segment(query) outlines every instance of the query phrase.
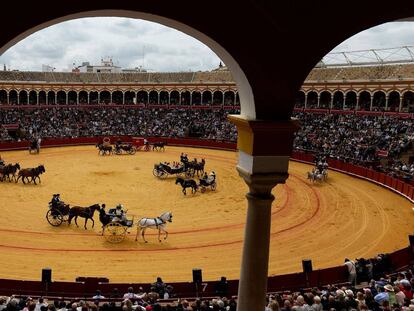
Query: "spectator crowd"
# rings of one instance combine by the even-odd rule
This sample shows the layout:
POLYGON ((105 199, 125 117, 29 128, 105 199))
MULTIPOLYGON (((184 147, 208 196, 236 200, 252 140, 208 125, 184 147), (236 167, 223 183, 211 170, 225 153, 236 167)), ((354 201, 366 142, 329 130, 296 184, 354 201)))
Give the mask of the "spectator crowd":
MULTIPOLYGON (((11 134, 4 126, 0 126, 0 141, 7 141, 19 139, 29 139, 34 136, 44 138, 109 136, 116 135, 151 137, 194 137, 205 139, 236 142, 237 138, 237 131, 235 126, 228 122, 226 110, 218 110, 154 109, 86 108, 49 108, 45 109, 30 109, 2 110, 0 117, 0 125, 19 125, 20 135, 11 134)), ((400 161, 399 156, 404 152, 411 149, 414 136, 414 120, 390 116, 343 114, 324 114, 299 112, 292 116, 300 120, 301 128, 296 134, 294 141, 294 149, 328 157, 369 167, 377 168, 394 177, 411 180, 414 176, 414 165, 400 161), (379 168, 380 159, 389 159, 389 164, 383 165, 379 168)), ((237 113, 236 110, 228 113, 237 113)))

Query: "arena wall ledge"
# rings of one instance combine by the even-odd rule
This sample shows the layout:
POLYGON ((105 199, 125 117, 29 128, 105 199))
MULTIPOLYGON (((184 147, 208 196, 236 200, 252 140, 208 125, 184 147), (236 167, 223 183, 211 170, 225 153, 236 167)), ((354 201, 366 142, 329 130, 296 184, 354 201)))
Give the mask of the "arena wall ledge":
MULTIPOLYGON (((0 279, 0 295, 15 295, 46 296, 51 298, 64 297, 71 299, 75 297, 82 298, 91 298, 98 288, 107 296, 115 287, 121 292, 126 292, 129 286, 136 288, 143 286, 145 290, 149 290, 151 284, 109 283, 109 279, 86 277, 78 278, 77 282, 70 282, 54 281, 50 284, 45 284, 40 281, 35 281, 0 279)), ((268 292, 276 292, 334 284, 347 283, 347 271, 345 265, 329 268, 315 270, 307 274, 302 272, 283 275, 273 275, 268 278, 268 292)), ((353 176, 371 181, 392 190, 414 202, 414 186, 373 170, 338 160, 328 159, 330 168, 353 176)), ((236 150, 236 143, 197 139, 150 137, 149 142, 166 141, 168 145, 210 148, 228 150, 236 150)), ((91 145, 102 141, 103 137, 90 137, 86 138, 58 138, 44 139, 41 147, 50 147, 84 145, 91 145)), ((407 267, 414 259, 413 251, 408 247, 390 254, 393 272, 407 267)), ((170 283, 178 297, 196 297, 196 290, 193 282, 182 282, 178 283, 170 283)), ((25 142, 0 142, 0 150, 12 150, 27 149, 29 144, 26 140, 25 142)), ((308 153, 295 151, 291 155, 291 160, 307 163, 313 163, 314 156, 308 153)), ((215 281, 204 282, 202 288, 204 297, 210 297, 215 296, 215 281)), ((229 295, 237 295, 238 280, 229 280, 229 295)), ((123 142, 141 143, 142 138, 119 136, 123 142)), ((111 137, 111 141, 115 141, 119 137, 111 137)))

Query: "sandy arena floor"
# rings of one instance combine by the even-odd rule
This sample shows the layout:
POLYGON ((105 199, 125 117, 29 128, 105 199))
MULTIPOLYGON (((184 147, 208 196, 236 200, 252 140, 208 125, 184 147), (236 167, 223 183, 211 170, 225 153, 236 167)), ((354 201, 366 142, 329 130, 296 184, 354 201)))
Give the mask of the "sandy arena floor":
MULTIPOLYGON (((22 167, 32 167, 42 163, 47 167, 40 186, 0 182, 0 206, 2 213, 0 220, 0 278, 40 280, 41 268, 49 267, 53 268, 53 280, 73 280, 79 276, 106 276, 113 282, 152 282, 158 274, 167 282, 192 280, 192 268, 203 268, 203 279, 215 280, 224 275, 231 279, 238 279, 246 209, 245 195, 247 187, 238 175, 235 168, 237 154, 232 152, 202 149, 168 147, 166 152, 139 152, 133 156, 99 156, 93 146, 42 149, 41 155, 29 155, 27 151, 2 152, 1 156, 8 162, 19 162, 22 167), (132 228, 125 241, 116 245, 108 243, 100 234, 99 216, 95 215, 95 229, 84 230, 80 219, 78 228, 73 224, 53 227, 44 219, 52 193, 60 193, 63 200, 72 205, 88 206, 97 203, 105 203, 110 208, 121 202, 134 218, 155 217, 166 211, 173 211, 173 222, 168 224, 169 238, 160 244, 153 232, 147 231, 148 244, 135 241, 136 226, 132 228), (178 161, 181 151, 187 152, 190 158, 205 158, 207 171, 214 170, 218 177, 218 191, 184 196, 179 185, 174 184, 175 178, 160 180, 152 175, 153 164, 160 161, 178 161)), ((306 181, 305 174, 311 167, 291 161, 289 182, 275 188, 276 199, 273 208, 272 230, 269 275, 301 271, 301 259, 312 258, 314 269, 342 264, 345 257, 369 257, 381 252, 389 252, 408 246, 408 235, 414 230, 412 204, 392 192, 368 182, 331 171, 327 184, 313 185, 306 181)))

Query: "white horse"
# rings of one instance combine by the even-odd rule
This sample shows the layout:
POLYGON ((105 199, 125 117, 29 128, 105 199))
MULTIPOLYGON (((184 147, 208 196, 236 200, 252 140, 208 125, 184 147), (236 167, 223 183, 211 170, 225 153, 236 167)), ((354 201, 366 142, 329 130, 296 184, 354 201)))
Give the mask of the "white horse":
POLYGON ((324 181, 327 181, 328 176, 328 172, 327 169, 323 169, 322 174, 324 181))
POLYGON ((168 222, 172 222, 172 216, 173 216, 171 212, 166 212, 161 215, 161 216, 154 218, 143 218, 139 220, 137 230, 136 239, 135 239, 137 242, 139 233, 143 234, 141 235, 146 244, 147 242, 145 239, 145 232, 147 228, 155 229, 158 230, 158 238, 160 243, 161 241, 160 237, 161 231, 165 233, 164 241, 168 237, 168 233, 165 228, 167 223, 168 222))
POLYGON ((318 181, 321 182, 324 180, 324 176, 321 174, 313 172, 308 172, 307 175, 308 177, 307 178, 312 182, 318 181))

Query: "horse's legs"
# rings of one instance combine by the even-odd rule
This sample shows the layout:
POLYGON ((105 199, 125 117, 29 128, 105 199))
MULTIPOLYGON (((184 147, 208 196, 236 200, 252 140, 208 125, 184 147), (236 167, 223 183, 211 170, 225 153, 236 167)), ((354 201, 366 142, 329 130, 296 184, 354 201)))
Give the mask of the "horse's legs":
POLYGON ((88 217, 85 217, 85 222, 84 227, 85 231, 87 229, 86 225, 87 223, 88 217))
POLYGON ((149 242, 145 240, 145 236, 144 238, 146 228, 142 228, 141 231, 142 229, 142 234, 143 240, 146 242, 144 243, 148 243, 149 242))
MULTIPOLYGON (((33 181, 35 185, 37 185, 36 180, 36 176, 33 176, 32 178, 32 182, 33 181)), ((40 178, 39 179, 40 181, 40 178)))
POLYGON ((163 226, 160 226, 160 228, 165 234, 164 240, 166 240, 168 236, 168 233, 163 226))
POLYGON ((160 236, 161 230, 160 225, 158 228, 158 239, 160 243, 161 241, 160 236))
POLYGON ((78 216, 76 215, 74 219, 75 221, 76 226, 79 227, 77 223, 77 220, 78 216))
POLYGON ((186 194, 186 187, 185 189, 184 186, 182 191, 185 196, 186 194))
POLYGON ((94 228, 94 220, 95 219, 91 218, 92 222, 92 228, 94 228))
POLYGON ((138 239, 138 237, 140 230, 139 224, 137 227, 137 231, 135 241, 139 240, 138 239))
POLYGON ((69 214, 68 221, 68 225, 72 224, 71 223, 71 221, 74 216, 71 214, 69 214))

